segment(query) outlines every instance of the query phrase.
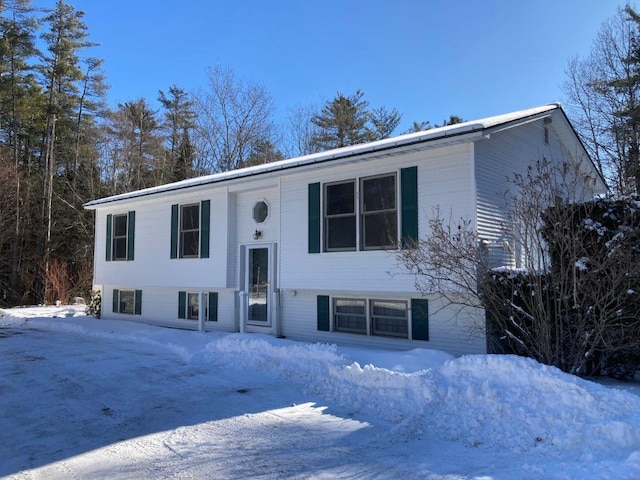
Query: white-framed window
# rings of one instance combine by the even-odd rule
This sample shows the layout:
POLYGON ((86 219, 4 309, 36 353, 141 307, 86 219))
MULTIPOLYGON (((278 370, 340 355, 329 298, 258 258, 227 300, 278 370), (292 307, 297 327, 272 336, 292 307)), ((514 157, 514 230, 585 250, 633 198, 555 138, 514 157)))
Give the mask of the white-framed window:
POLYGON ((406 301, 388 300, 370 300, 371 333, 375 335, 399 337, 404 338, 408 338, 408 310, 406 301))
POLYGON ((113 227, 112 250, 112 260, 127 260, 128 217, 128 214, 115 214, 113 217, 113 227))
POLYGON ((180 205, 180 217, 179 246, 180 258, 197 258, 200 252, 199 248, 200 230, 200 203, 194 204, 180 205))
POLYGON ((345 182, 325 184, 324 191, 324 218, 325 240, 325 251, 345 251, 356 250, 357 239, 356 188, 356 180, 343 181, 345 182))
POLYGON ((398 227, 397 175, 393 173, 379 175, 324 184, 324 203, 323 214, 324 236, 324 251, 376 250, 394 248, 397 243, 398 227))
POLYGON ((403 300, 392 300, 349 298, 333 298, 333 331, 403 338, 409 338, 408 302, 403 300))
MULTIPOLYGON (((200 307, 199 302, 199 292, 193 291, 178 291, 178 319, 193 320, 199 320, 199 311, 200 307)), ((218 292, 204 292, 204 321, 215 322, 217 321, 218 300, 218 292)))
POLYGON ((134 261, 134 252, 135 242, 134 238, 135 230, 135 211, 131 211, 123 213, 108 214, 106 218, 106 250, 105 261, 134 261))
POLYGON ((142 290, 114 289, 113 292, 113 306, 112 311, 115 313, 137 315, 141 315, 142 295, 142 290))
POLYGON ((178 259, 209 258, 210 232, 210 222, 211 200, 203 200, 198 202, 171 205, 171 222, 170 259, 178 259))
POLYGON ((333 306, 334 326, 334 330, 343 332, 367 334, 367 323, 366 300, 362 299, 334 298, 333 306))
POLYGON ((361 201, 361 241, 363 250, 393 248, 397 242, 398 220, 396 194, 396 174, 391 174, 372 177, 361 179, 360 197, 361 201))
MULTIPOLYGON (((186 310, 185 315, 186 319, 191 320, 199 320, 199 293, 187 292, 186 310)), ((208 293, 204 293, 204 308, 205 306, 204 318, 207 319, 209 318, 208 309, 208 293)))
POLYGON ((120 290, 119 295, 119 308, 118 313, 134 314, 135 310, 135 291, 131 290, 120 290))

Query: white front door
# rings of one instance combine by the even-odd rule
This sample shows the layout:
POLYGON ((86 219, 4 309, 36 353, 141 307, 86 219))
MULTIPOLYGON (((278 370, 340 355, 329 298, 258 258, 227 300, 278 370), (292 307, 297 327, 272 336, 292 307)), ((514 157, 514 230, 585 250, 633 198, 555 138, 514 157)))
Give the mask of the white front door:
POLYGON ((271 268, 273 255, 271 244, 259 244, 257 245, 247 245, 246 250, 246 259, 245 290, 248 294, 247 309, 247 324, 254 325, 271 326, 271 315, 272 307, 271 303, 273 288, 273 269, 271 268))

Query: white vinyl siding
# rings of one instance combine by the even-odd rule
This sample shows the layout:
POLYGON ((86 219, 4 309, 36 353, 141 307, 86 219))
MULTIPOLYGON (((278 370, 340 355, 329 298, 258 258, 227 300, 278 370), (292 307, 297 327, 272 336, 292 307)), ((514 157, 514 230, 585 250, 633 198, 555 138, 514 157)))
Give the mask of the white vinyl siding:
POLYGON ((568 161, 568 152, 563 151, 559 139, 554 133, 552 123, 548 126, 549 142, 545 145, 544 119, 515 128, 492 134, 490 141, 480 141, 475 143, 475 155, 474 170, 477 192, 477 227, 478 233, 485 243, 492 266, 518 267, 513 241, 508 234, 508 215, 505 197, 506 192, 514 193, 515 185, 506 181, 516 174, 524 174, 528 165, 545 158, 556 161, 568 161))
MULTIPOLYGON (((129 315, 125 317, 112 312, 113 290, 119 287, 104 284, 101 288, 102 294, 102 318, 109 319, 123 319, 161 326, 191 329, 198 329, 198 321, 177 318, 178 298, 181 289, 177 287, 157 287, 141 286, 143 294, 143 307, 139 315, 129 315)), ((238 331, 237 319, 235 313, 236 292, 229 289, 219 289, 218 294, 218 302, 217 321, 205 321, 205 330, 210 331, 221 331, 225 332, 238 331)), ((207 286, 201 285, 195 285, 187 290, 192 292, 209 291, 207 286)), ((204 304, 208 307, 208 302, 204 304)))
MULTIPOLYGON (((205 285, 207 291, 226 288, 227 250, 228 239, 224 228, 218 226, 227 224, 227 199, 224 189, 208 191, 204 196, 202 192, 190 193, 183 193, 170 198, 143 197, 127 205, 126 209, 136 210, 136 243, 135 262, 105 262, 105 255, 96 249, 94 253, 95 270, 94 283, 98 285, 112 285, 123 284, 149 287, 173 286, 186 288, 193 285, 205 285), (171 204, 187 205, 201 202, 204 198, 211 199, 211 204, 217 207, 211 209, 211 217, 210 254, 209 258, 200 258, 196 269, 193 261, 178 261, 170 259, 171 217, 171 204)), ((106 241, 106 214, 122 214, 122 209, 104 209, 97 209, 95 227, 96 245, 104 245, 106 241)))
MULTIPOLYGON (((475 211, 473 202, 471 148, 469 143, 426 151, 414 152, 393 158, 394 172, 390 172, 388 157, 348 165, 325 168, 319 173, 306 173, 283 178, 281 182, 280 215, 281 241, 280 253, 281 288, 323 290, 329 285, 335 290, 352 290, 355 284, 364 291, 412 291, 414 287, 413 279, 408 275, 401 275, 393 248, 352 251, 323 252, 316 254, 308 254, 307 198, 309 184, 321 180, 323 185, 342 182, 348 179, 363 179, 386 176, 395 172, 396 185, 400 168, 418 166, 418 215, 420 236, 428 235, 428 217, 435 205, 442 205, 448 214, 473 218, 475 211)), ((398 221, 401 215, 397 212, 398 221)))

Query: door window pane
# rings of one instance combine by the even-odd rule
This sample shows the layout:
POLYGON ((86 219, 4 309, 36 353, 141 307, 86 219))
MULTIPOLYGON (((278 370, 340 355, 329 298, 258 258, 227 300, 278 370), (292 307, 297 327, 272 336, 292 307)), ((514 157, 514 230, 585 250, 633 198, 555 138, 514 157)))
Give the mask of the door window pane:
POLYGON ((251 248, 248 253, 249 259, 249 290, 248 321, 268 323, 269 291, 269 273, 268 268, 269 252, 269 248, 251 248))

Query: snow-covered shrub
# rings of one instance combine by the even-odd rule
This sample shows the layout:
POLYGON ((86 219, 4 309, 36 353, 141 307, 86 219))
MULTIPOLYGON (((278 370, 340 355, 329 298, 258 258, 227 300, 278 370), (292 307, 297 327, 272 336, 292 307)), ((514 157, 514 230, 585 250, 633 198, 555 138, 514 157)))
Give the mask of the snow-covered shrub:
POLYGON ((101 292, 98 290, 92 291, 91 295, 91 299, 87 309, 87 314, 96 318, 101 318, 101 292))
POLYGON ((640 364, 640 294, 640 228, 640 204, 636 198, 599 198, 589 202, 561 205, 546 210, 542 216, 544 222, 540 232, 546 243, 550 260, 548 270, 540 273, 527 271, 511 272, 503 270, 491 271, 482 283, 494 350, 526 355, 573 373, 583 374, 604 373, 617 377, 632 377, 640 364))

